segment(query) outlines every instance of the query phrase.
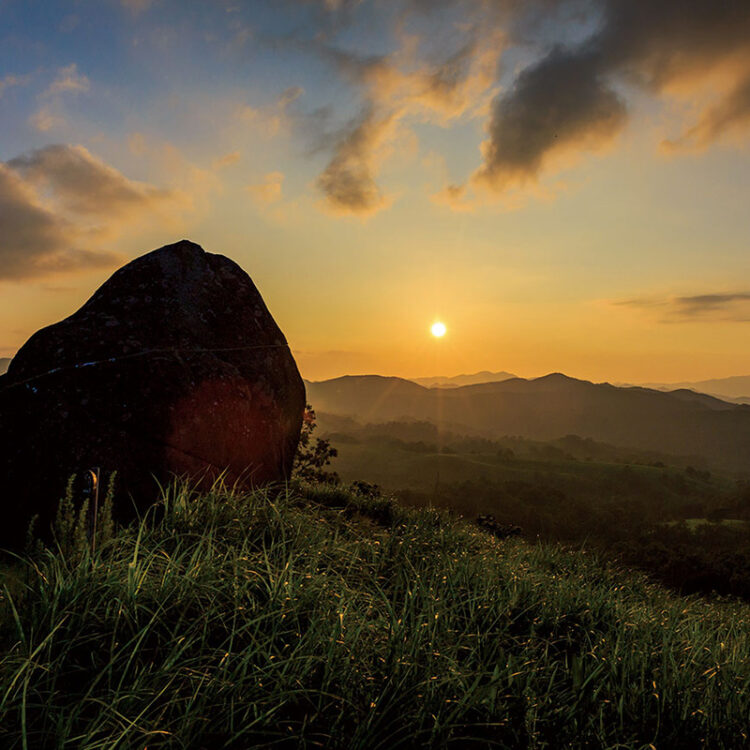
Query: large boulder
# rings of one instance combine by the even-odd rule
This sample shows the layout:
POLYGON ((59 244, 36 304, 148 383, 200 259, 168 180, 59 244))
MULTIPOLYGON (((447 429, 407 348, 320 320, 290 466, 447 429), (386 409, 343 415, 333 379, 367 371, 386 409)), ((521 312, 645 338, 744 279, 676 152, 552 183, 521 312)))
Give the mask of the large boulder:
POLYGON ((282 482, 289 477, 299 437, 305 402, 305 389, 289 347, 249 276, 234 262, 185 240, 143 255, 120 269, 73 315, 34 334, 12 359, 8 372, 0 380, 0 544, 16 548, 22 543, 30 518, 38 513, 40 533, 47 532, 70 475, 101 466, 104 485, 112 472, 117 471, 115 514, 125 521, 150 506, 158 495, 158 486, 178 474, 205 486, 224 472, 227 481, 246 487, 282 482))

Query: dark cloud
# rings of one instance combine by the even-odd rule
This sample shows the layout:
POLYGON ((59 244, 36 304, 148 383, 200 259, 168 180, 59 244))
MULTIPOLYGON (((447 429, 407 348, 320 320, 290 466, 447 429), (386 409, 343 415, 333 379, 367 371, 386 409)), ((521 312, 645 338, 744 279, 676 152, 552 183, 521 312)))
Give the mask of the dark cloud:
POLYGON ((142 210, 171 199, 171 193, 146 184, 130 180, 118 171, 93 155, 84 146, 51 145, 10 160, 7 165, 20 174, 25 180, 38 188, 49 189, 56 203, 63 209, 80 215, 118 217, 142 210))
MULTIPOLYGON (((678 297, 673 300, 672 305, 677 313, 688 317, 692 317, 722 313, 729 313, 736 311, 738 303, 742 306, 750 301, 750 292, 741 292, 726 294, 706 294, 678 297)), ((747 315, 748 310, 744 311, 743 320, 747 315)))
POLYGON ((465 210, 486 200, 470 189, 474 183, 499 192, 537 179, 546 169, 612 142, 628 123, 628 95, 635 87, 654 97, 679 96, 689 101, 693 118, 667 145, 676 148, 702 147, 750 125, 750 4, 749 0, 439 0, 399 0, 386 4, 354 0, 287 0, 295 3, 304 21, 292 34, 275 41, 315 54, 330 62, 359 92, 361 116, 341 132, 331 131, 328 108, 316 110, 321 122, 304 121, 309 140, 334 155, 318 182, 332 208, 356 212, 359 205, 366 212, 387 204, 377 183, 380 160, 367 151, 368 144, 382 145, 384 138, 410 132, 412 121, 429 121, 444 125, 470 111, 486 118, 487 137, 482 146, 483 163, 467 184, 444 190, 439 200, 465 210), (500 54, 510 46, 536 57, 498 96, 500 54), (386 18, 394 32, 393 38, 352 50, 351 44, 361 36, 340 34, 340 30, 377 18, 379 26, 369 36, 375 38, 386 18), (490 107, 486 93, 496 96, 490 107), (342 39, 351 47, 341 49, 342 39))
POLYGON ((316 183, 325 195, 327 207, 337 213, 369 215, 389 205, 391 199, 383 194, 376 181, 382 161, 392 150, 398 134, 411 134, 407 121, 411 119, 445 125, 467 113, 475 112, 489 97, 487 93, 494 81, 501 45, 495 34, 480 36, 469 33, 466 41, 454 51, 444 51, 441 57, 430 62, 418 58, 408 45, 388 56, 366 56, 321 45, 317 51, 352 82, 363 89, 364 101, 359 117, 336 134, 325 134, 320 140, 333 146, 333 156, 316 183))
POLYGON ((498 97, 494 104, 483 149, 485 162, 474 178, 501 190, 511 181, 536 176, 549 156, 562 148, 580 151, 593 147, 617 133, 626 122, 626 107, 612 85, 619 78, 658 94, 679 87, 690 92, 712 74, 718 81, 719 100, 694 129, 689 129, 683 141, 695 137, 713 141, 731 128, 748 120, 750 82, 750 4, 745 0, 660 0, 654 3, 637 0, 610 0, 588 7, 591 17, 599 9, 602 13, 598 29, 580 44, 568 49, 556 48, 521 73, 512 88, 498 97))
POLYGON ((115 239, 125 225, 132 229, 134 222, 164 209, 179 210, 190 206, 189 196, 131 180, 80 145, 51 145, 20 156, 0 165, 0 224, 3 234, 0 246, 0 279, 21 279, 115 265, 122 260, 117 254, 99 249, 98 243, 115 239))
POLYGON ((0 245, 0 279, 16 279, 43 276, 57 272, 112 265, 118 260, 114 254, 76 248, 77 231, 71 223, 44 206, 32 188, 23 181, 20 176, 6 165, 0 163, 0 224, 3 236, 0 245))
POLYGON ((639 0, 608 0, 604 5, 604 22, 600 30, 586 45, 595 53, 595 64, 603 71, 617 71, 632 75, 654 90, 659 90, 679 79, 702 77, 713 66, 739 53, 744 59, 743 65, 749 64, 750 5, 744 0, 659 0, 655 2, 643 2, 639 0))
POLYGON ((503 188, 511 181, 522 181, 539 173, 545 160, 556 151, 583 145, 592 146, 608 140, 622 128, 626 119, 625 104, 600 75, 587 56, 556 49, 539 63, 523 71, 510 92, 496 101, 488 127, 490 137, 484 147, 484 165, 475 178, 496 188, 503 188))
POLYGON ((375 181, 378 164, 378 150, 387 139, 395 123, 393 115, 380 118, 371 110, 366 110, 352 129, 345 134, 337 145, 333 156, 325 170, 318 178, 317 185, 324 194, 328 206, 334 213, 364 215, 375 213, 388 204, 388 199, 383 195, 375 181))
POLYGON ((699 319, 745 322, 750 321, 750 292, 734 292, 730 293, 712 293, 670 297, 671 298, 638 298, 616 301, 616 305, 658 313, 665 322, 692 321, 699 319))

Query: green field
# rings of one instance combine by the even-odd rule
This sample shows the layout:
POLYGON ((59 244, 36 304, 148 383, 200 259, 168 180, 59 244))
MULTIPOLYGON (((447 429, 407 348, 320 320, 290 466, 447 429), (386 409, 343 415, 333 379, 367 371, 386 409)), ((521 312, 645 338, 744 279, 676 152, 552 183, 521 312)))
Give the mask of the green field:
POLYGON ((382 497, 363 497, 334 487, 304 486, 279 495, 234 493, 219 489, 202 497, 174 487, 161 513, 100 540, 94 556, 73 524, 60 536, 58 549, 39 551, 14 569, 17 576, 0 601, 0 745, 4 748, 248 748, 252 747, 415 748, 737 748, 747 746, 750 709, 750 607, 680 597, 584 552, 569 553, 555 546, 499 539, 438 511, 405 509, 382 497))
MULTIPOLYGON (((460 442, 446 445, 440 452, 432 446, 415 448, 416 444, 384 439, 354 440, 340 435, 332 439, 338 453, 331 466, 345 482, 363 480, 373 483, 413 504, 447 507, 468 515, 491 513, 502 516, 507 521, 522 521, 512 513, 520 514, 527 523, 534 524, 525 507, 519 507, 519 495, 532 490, 548 499, 538 498, 538 505, 565 505, 571 513, 579 511, 593 514, 608 511, 631 516, 631 521, 651 522, 681 519, 701 511, 708 512, 731 491, 733 484, 722 477, 700 472, 689 472, 673 466, 626 463, 624 459, 584 460, 552 451, 532 456, 496 450, 466 450, 460 442)), ((533 509, 539 521, 550 507, 533 509)))

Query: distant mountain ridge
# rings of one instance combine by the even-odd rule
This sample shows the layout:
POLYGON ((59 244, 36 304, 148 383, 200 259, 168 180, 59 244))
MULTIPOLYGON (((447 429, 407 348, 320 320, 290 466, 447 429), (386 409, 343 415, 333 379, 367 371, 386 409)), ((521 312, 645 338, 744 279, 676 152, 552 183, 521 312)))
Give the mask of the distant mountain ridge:
POLYGON ((641 387, 617 387, 607 383, 597 384, 555 373, 530 380, 519 378, 451 388, 427 388, 407 379, 378 376, 346 376, 326 381, 306 383, 308 399, 316 409, 332 414, 352 417, 367 422, 413 419, 427 420, 443 427, 460 425, 477 435, 494 436, 515 435, 540 440, 552 440, 571 434, 617 445, 659 451, 672 454, 701 456, 714 467, 735 472, 750 473, 750 406, 737 405, 686 389, 667 392, 641 387))
POLYGON ((0 358, 0 375, 5 373, 6 372, 11 361, 11 359, 9 358, 0 358))
POLYGON ((708 394, 722 398, 727 398, 743 402, 750 401, 750 375, 745 375, 699 381, 675 383, 656 383, 644 384, 643 387, 669 391, 677 389, 688 389, 708 394))
POLYGON ((415 378, 411 378, 412 381, 429 388, 439 387, 442 388, 450 388, 489 382, 499 382, 517 377, 516 375, 504 371, 498 372, 483 371, 473 374, 462 374, 450 377, 446 376, 438 376, 415 378))

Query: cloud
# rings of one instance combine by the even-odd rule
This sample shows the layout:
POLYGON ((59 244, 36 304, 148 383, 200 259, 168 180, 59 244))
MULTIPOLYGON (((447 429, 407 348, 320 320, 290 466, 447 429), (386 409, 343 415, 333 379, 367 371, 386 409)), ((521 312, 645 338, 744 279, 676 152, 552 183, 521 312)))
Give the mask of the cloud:
POLYGON ((728 312, 738 303, 745 303, 750 302, 750 292, 740 292, 742 293, 720 294, 705 294, 675 298, 673 304, 680 310, 681 314, 688 316, 697 316, 719 312, 728 312))
POLYGON ((238 109, 237 116, 240 121, 259 130, 264 137, 272 138, 288 130, 291 123, 290 109, 293 105, 304 93, 304 88, 297 86, 287 88, 273 103, 260 107, 253 107, 249 105, 244 105, 238 109))
POLYGON ((56 127, 64 125, 65 121, 63 117, 55 113, 48 106, 42 106, 39 110, 29 117, 29 124, 37 130, 41 132, 47 132, 56 127))
POLYGON ((439 191, 431 196, 431 200, 438 205, 446 206, 454 211, 459 212, 473 213, 477 207, 476 203, 467 199, 467 190, 465 185, 448 184, 439 191))
POLYGON ((254 202, 261 207, 265 207, 275 202, 279 201, 282 197, 282 189, 284 178, 283 172, 274 171, 265 175, 261 183, 245 187, 252 197, 254 202))
POLYGON ((594 54, 592 61, 601 71, 626 75, 652 91, 659 92, 681 84, 691 87, 718 66, 725 64, 734 58, 743 68, 749 64, 747 41, 750 30, 750 7, 745 2, 706 0, 693 0, 689 3, 679 0, 661 0, 657 3, 640 3, 629 0, 606 0, 602 28, 585 44, 594 54))
MULTIPOLYGON (((665 133, 665 147, 672 150, 704 148, 718 140, 747 134, 750 122, 750 4, 741 0, 642 0, 402 0, 389 7, 400 46, 393 53, 363 54, 333 46, 331 39, 346 37, 327 34, 324 19, 294 41, 324 57, 359 90, 360 112, 345 129, 320 139, 333 153, 317 183, 329 211, 370 214, 390 204, 378 181, 387 158, 398 150, 396 141, 420 121, 450 126, 460 117, 486 117, 486 137, 481 147, 481 164, 463 185, 447 185, 432 199, 460 210, 496 201, 521 205, 529 195, 553 195, 561 186, 540 185, 540 179, 578 160, 583 155, 612 145, 628 124, 636 97, 688 102, 690 113, 677 134, 665 133), (512 46, 521 61, 533 58, 501 88, 500 53, 512 46)), ((356 3, 327 3, 323 0, 296 0, 353 22, 362 8, 356 3)))
POLYGON ((708 293, 684 296, 637 298, 615 301, 611 304, 660 314, 663 322, 686 322, 698 320, 715 320, 739 322, 750 322, 750 291, 742 291, 727 293, 708 293))
POLYGON ((174 193, 140 182, 130 180, 120 172, 92 154, 84 146, 58 145, 48 146, 10 160, 7 164, 35 188, 49 191, 53 200, 62 210, 84 216, 94 217, 121 218, 175 199, 174 193))
POLYGON ((241 157, 240 151, 233 151, 215 159, 212 163, 212 167, 216 170, 236 165, 240 161, 241 157))
POLYGON ((374 110, 366 110, 352 129, 347 131, 336 145, 333 156, 323 173, 318 178, 317 185, 324 195, 327 209, 338 215, 349 214, 363 216, 371 215, 390 204, 390 199, 383 195, 375 180, 380 160, 380 150, 389 142, 397 123, 397 117, 393 112, 380 118, 374 110))
POLYGON ((630 0, 607 0, 588 10, 589 21, 596 21, 590 9, 598 6, 602 14, 595 31, 581 43, 567 47, 556 46, 520 73, 511 88, 496 97, 487 129, 488 137, 482 147, 484 163, 473 176, 473 181, 498 192, 538 178, 556 155, 592 150, 611 140, 627 124, 627 106, 614 87, 620 83, 639 87, 656 96, 693 96, 709 82, 718 100, 705 109, 697 124, 689 128, 673 145, 697 141, 704 145, 750 122, 750 44, 750 3, 708 0, 661 0, 657 3, 634 2, 630 0))
POLYGON ((30 278, 116 265, 123 259, 115 253, 99 249, 102 243, 115 241, 125 228, 131 231, 142 223, 156 219, 161 223, 187 210, 195 211, 194 199, 206 190, 203 172, 187 170, 174 154, 189 190, 168 190, 130 179, 80 145, 51 145, 22 155, 0 165, 0 224, 3 228, 3 240, 0 244, 0 280, 30 278))
POLYGON ((79 73, 76 64, 74 63, 59 69, 56 77, 42 95, 49 97, 59 95, 63 93, 78 93, 87 92, 90 87, 90 81, 86 76, 79 73))
POLYGON ((462 116, 479 116, 488 101, 502 44, 497 33, 478 37, 470 33, 471 39, 457 50, 432 63, 418 59, 419 37, 405 37, 399 50, 391 55, 365 57, 330 47, 319 47, 319 53, 363 91, 364 100, 358 117, 331 138, 334 152, 316 184, 323 194, 325 208, 334 214, 369 216, 392 204, 393 196, 384 194, 376 180, 384 162, 394 152, 399 136, 408 142, 414 143, 410 122, 433 122, 445 127, 462 116))
POLYGON ((30 116, 28 121, 30 125, 40 132, 47 132, 54 128, 59 127, 65 124, 65 119, 61 113, 63 95, 84 93, 90 90, 90 80, 84 75, 80 74, 76 64, 73 63, 65 67, 59 68, 56 76, 46 89, 38 96, 42 103, 38 110, 30 116))
POLYGON ((0 244, 0 279, 19 279, 46 275, 59 272, 115 265, 118 257, 111 253, 76 247, 77 233, 76 227, 62 216, 46 207, 32 187, 23 181, 19 175, 5 164, 0 163, 0 224, 3 228, 3 240, 0 244))
POLYGON ((21 76, 9 74, 0 79, 0 98, 6 90, 12 87, 26 84, 31 77, 27 75, 21 76))
POLYGON ((743 134, 750 124, 750 74, 748 77, 742 81, 728 94, 716 104, 706 109, 696 124, 685 131, 679 138, 672 140, 665 140, 662 144, 668 152, 688 148, 696 148, 703 149, 721 137, 734 133, 743 134))
POLYGON ((127 141, 128 149, 134 156, 139 157, 143 156, 146 152, 148 148, 146 136, 140 132, 133 132, 128 136, 127 141))
POLYGON ((334 48, 319 47, 319 53, 354 83, 363 87, 368 103, 395 108, 407 108, 410 114, 419 115, 425 119, 445 125, 471 111, 479 112, 495 79, 497 64, 505 39, 499 32, 481 35, 474 31, 469 31, 464 34, 469 38, 455 51, 446 54, 434 61, 419 60, 418 53, 421 40, 418 36, 404 36, 398 51, 386 56, 364 56, 334 48))
POLYGON ((626 118, 625 104, 601 77, 586 57, 578 56, 557 48, 538 64, 522 71, 511 92, 496 101, 488 127, 489 138, 483 145, 484 164, 474 176, 476 182, 501 190, 510 184, 521 184, 536 177, 550 157, 560 150, 594 148, 611 140, 624 126, 626 118))

